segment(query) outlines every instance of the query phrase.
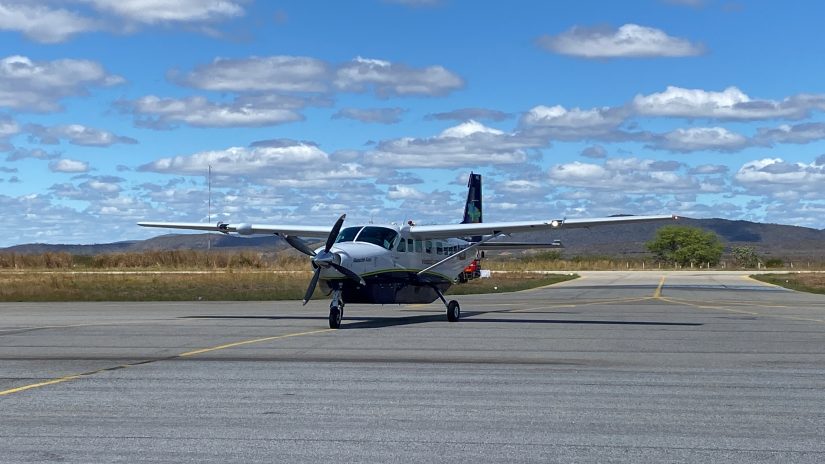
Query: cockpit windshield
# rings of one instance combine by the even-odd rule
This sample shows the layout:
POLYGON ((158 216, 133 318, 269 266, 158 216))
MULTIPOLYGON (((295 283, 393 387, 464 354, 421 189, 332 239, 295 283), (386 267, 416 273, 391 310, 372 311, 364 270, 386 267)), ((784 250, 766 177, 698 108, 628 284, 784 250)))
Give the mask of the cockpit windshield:
POLYGON ((398 235, 398 232, 390 228, 373 226, 357 226, 345 228, 341 230, 334 243, 349 242, 355 241, 371 243, 382 247, 388 250, 391 250, 398 235))
POLYGON ((335 243, 345 242, 349 242, 353 241, 358 233, 363 227, 351 227, 345 228, 341 230, 335 241, 335 243))
POLYGON ((370 226, 365 226, 361 232, 357 237, 357 242, 366 242, 378 245, 388 250, 391 250, 395 240, 398 235, 398 232, 390 228, 370 226))

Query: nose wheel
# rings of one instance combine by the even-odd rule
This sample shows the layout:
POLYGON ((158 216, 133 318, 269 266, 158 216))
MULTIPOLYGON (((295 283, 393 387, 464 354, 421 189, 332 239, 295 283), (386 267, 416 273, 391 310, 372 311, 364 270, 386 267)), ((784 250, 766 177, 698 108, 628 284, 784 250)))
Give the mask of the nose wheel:
POLYGON ((329 321, 329 325, 330 329, 339 329, 341 325, 343 314, 344 305, 342 304, 338 306, 330 306, 329 321))
POLYGON ((333 291, 332 300, 330 304, 329 323, 330 329, 339 329, 342 321, 344 308, 344 302, 341 297, 343 286, 341 283, 337 289, 333 291))

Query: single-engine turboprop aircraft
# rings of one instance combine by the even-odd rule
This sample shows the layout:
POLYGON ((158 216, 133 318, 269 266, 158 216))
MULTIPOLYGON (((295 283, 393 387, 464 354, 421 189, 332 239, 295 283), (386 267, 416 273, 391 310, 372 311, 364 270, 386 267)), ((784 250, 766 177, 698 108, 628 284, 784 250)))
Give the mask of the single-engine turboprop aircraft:
POLYGON ((460 307, 457 301, 447 301, 444 294, 479 251, 484 249, 543 248, 561 247, 558 241, 546 244, 506 242, 494 240, 512 233, 569 228, 578 228, 609 224, 676 219, 676 216, 615 216, 599 218, 543 220, 482 223, 481 175, 471 173, 468 185, 469 190, 462 223, 445 225, 416 225, 411 221, 403 225, 359 225, 342 228, 346 215, 341 215, 332 227, 297 225, 266 225, 242 223, 235 224, 220 222, 216 224, 151 222, 139 222, 139 226, 236 233, 240 235, 273 234, 281 237, 294 248, 310 257, 314 271, 303 301, 304 306, 313 294, 318 283, 332 296, 329 313, 329 328, 340 328, 345 303, 400 304, 430 303, 439 299, 445 304, 447 320, 454 323, 460 319, 460 307), (312 250, 302 238, 326 239, 324 246, 312 250))

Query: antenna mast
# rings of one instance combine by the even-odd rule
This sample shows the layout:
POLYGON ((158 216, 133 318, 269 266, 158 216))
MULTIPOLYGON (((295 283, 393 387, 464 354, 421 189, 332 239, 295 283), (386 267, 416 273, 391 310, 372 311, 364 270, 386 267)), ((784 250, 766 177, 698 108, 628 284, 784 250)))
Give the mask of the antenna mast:
MULTIPOLYGON (((211 163, 208 167, 208 177, 207 181, 208 187, 208 211, 207 222, 211 224, 211 163)), ((211 249, 211 234, 208 234, 207 246, 207 250, 210 251, 211 249)))

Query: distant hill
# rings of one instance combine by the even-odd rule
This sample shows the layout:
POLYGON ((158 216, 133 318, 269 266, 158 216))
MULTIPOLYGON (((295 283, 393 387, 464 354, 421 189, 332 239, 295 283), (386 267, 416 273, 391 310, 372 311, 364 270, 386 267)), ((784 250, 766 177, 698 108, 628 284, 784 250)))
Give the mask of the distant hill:
POLYGON ((276 251, 288 246, 280 237, 270 236, 242 237, 214 233, 216 234, 168 234, 141 241, 127 241, 103 244, 79 245, 51 244, 25 244, 4 248, 0 248, 0 252, 11 252, 25 254, 36 254, 48 252, 65 252, 76 255, 94 255, 107 253, 130 252, 139 252, 151 250, 181 250, 185 249, 204 250, 208 248, 228 250, 235 249, 254 249, 264 251, 276 251))
MULTIPOLYGON (((566 246, 561 250, 564 257, 603 255, 615 257, 639 256, 647 253, 645 243, 653 238, 657 229, 665 225, 682 225, 699 227, 717 233, 728 248, 739 245, 753 246, 759 255, 787 260, 825 260, 825 231, 803 227, 716 219, 682 219, 678 221, 668 222, 605 225, 586 229, 565 229, 512 235, 508 240, 546 242, 558 239, 566 246)), ((79 255, 89 255, 118 252, 138 252, 148 250, 206 249, 210 240, 212 249, 250 249, 262 251, 279 251, 289 246, 279 237, 267 236, 247 238, 218 234, 169 234, 142 241, 128 241, 105 244, 75 245, 26 244, 0 249, 0 252, 13 252, 27 254, 50 252, 66 252, 79 255)))

